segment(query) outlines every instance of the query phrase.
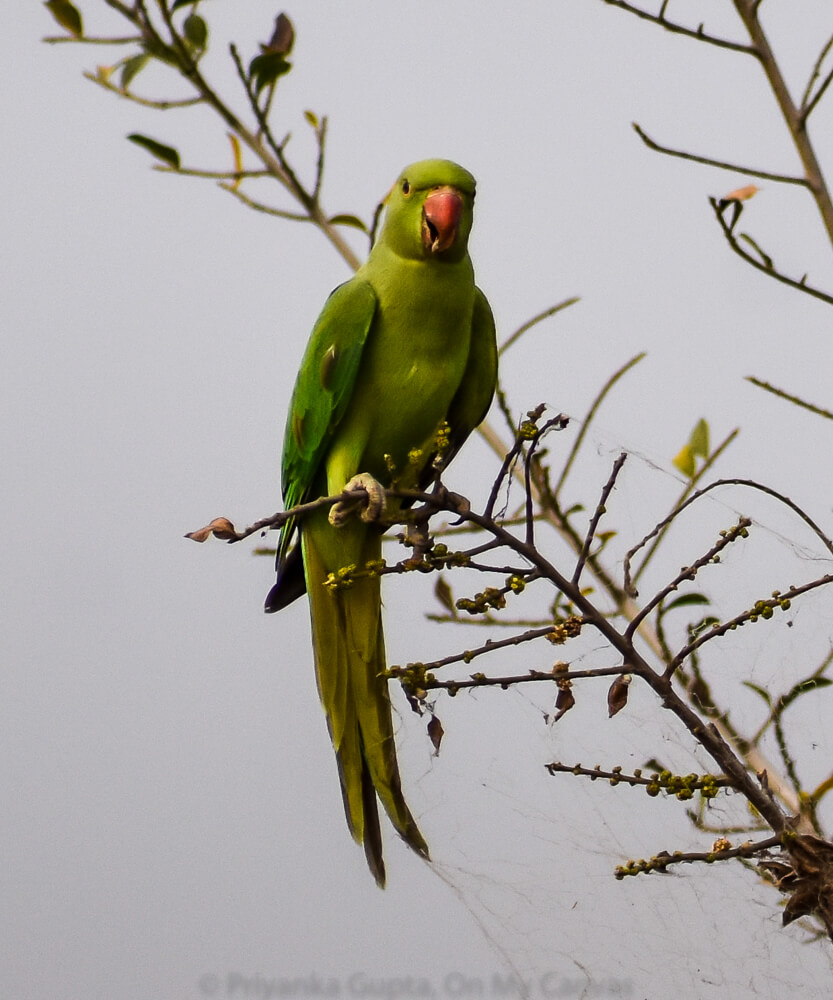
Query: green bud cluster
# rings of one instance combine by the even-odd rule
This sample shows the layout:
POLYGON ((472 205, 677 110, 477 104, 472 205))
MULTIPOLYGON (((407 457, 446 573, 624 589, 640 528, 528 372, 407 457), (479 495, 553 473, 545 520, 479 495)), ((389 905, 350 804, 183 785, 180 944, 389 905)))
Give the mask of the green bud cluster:
POLYGON ((473 599, 463 598, 457 600, 456 605, 457 609, 472 615, 485 613, 490 607, 499 610, 505 608, 506 602, 504 594, 499 588, 487 588, 482 592, 477 593, 473 599))

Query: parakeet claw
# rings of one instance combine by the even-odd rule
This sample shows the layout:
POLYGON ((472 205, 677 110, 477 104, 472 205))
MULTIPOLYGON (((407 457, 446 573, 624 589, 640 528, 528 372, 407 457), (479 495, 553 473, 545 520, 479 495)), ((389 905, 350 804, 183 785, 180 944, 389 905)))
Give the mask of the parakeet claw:
POLYGON ((360 507, 359 515, 361 520, 368 523, 379 521, 383 517, 386 507, 386 499, 384 487, 368 473, 360 473, 352 478, 345 486, 345 492, 360 492, 365 495, 355 500, 340 501, 331 507, 328 518, 331 525, 338 527, 342 526, 353 512, 360 507))

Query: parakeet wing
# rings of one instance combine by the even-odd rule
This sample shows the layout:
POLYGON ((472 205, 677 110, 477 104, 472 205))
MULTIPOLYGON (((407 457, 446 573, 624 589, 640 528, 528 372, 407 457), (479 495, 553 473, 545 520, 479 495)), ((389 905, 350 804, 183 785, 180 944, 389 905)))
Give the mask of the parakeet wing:
MULTIPOLYGON (((363 350, 377 307, 376 295, 368 282, 358 279, 352 279, 334 290, 327 300, 312 332, 295 385, 285 432, 282 465, 282 486, 284 502, 287 509, 307 499, 332 436, 350 401, 363 350)), ((289 521, 282 529, 278 552, 278 562, 285 555, 295 529, 294 521, 289 521)))

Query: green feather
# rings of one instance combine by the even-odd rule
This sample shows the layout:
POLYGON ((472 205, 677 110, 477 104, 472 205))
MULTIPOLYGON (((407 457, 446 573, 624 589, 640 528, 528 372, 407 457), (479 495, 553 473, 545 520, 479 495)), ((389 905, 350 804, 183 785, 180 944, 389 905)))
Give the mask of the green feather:
MULTIPOLYGON (((367 472, 387 487, 395 477, 403 486, 424 480, 435 451, 436 432, 444 420, 450 424, 449 461, 485 415, 494 393, 497 359, 494 322, 487 300, 475 285, 467 242, 472 223, 475 181, 467 171, 448 160, 429 160, 406 167, 388 195, 384 228, 368 259, 353 279, 332 292, 315 326, 294 388, 285 434, 282 471, 284 500, 287 508, 320 495, 339 493, 353 476, 367 472)), ((295 531, 300 531, 305 585, 309 595, 317 682, 337 760, 347 821, 354 838, 364 845, 369 866, 379 886, 385 879, 377 796, 397 832, 421 856, 428 858, 428 848, 404 799, 397 762, 385 664, 379 577, 358 577, 349 588, 328 589, 323 581, 345 565, 363 566, 381 557, 381 532, 353 517, 339 528, 331 526, 323 510, 298 523, 288 522, 282 530, 278 555, 278 581, 267 599, 267 610, 278 610, 304 590, 297 577, 297 551, 289 547, 295 531)))

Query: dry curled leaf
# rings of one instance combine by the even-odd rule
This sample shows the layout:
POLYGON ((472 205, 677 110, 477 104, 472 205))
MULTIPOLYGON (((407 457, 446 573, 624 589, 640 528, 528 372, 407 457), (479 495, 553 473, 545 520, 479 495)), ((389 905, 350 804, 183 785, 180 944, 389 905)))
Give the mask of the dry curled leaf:
POLYGON ((237 538, 237 533, 232 523, 226 517, 218 517, 213 520, 206 526, 193 532, 187 533, 184 537, 188 538, 201 543, 204 542, 213 535, 218 538, 224 540, 232 540, 237 538))
POLYGON ((785 845, 790 863, 772 860, 759 862, 758 868, 766 873, 781 892, 788 893, 790 897, 784 909, 782 920, 784 926, 804 916, 815 915, 824 925, 829 936, 833 939, 833 844, 812 835, 791 836, 785 845))
POLYGON ((553 723, 559 721, 575 704, 575 699, 572 690, 572 683, 568 680, 562 680, 558 682, 558 694, 556 700, 555 707, 557 711, 553 718, 553 723))
POLYGON ((622 674, 615 679, 608 692, 608 696, 607 700, 609 713, 609 717, 612 717, 624 708, 628 700, 628 689, 632 678, 630 674, 622 674))
POLYGON ((439 756, 440 747, 444 734, 444 729, 438 717, 433 714, 427 725, 427 731, 432 743, 434 747, 434 756, 439 756))
POLYGON ((760 189, 754 184, 751 184, 738 188, 727 194, 720 200, 724 202, 735 201, 746 201, 753 197, 760 189))

